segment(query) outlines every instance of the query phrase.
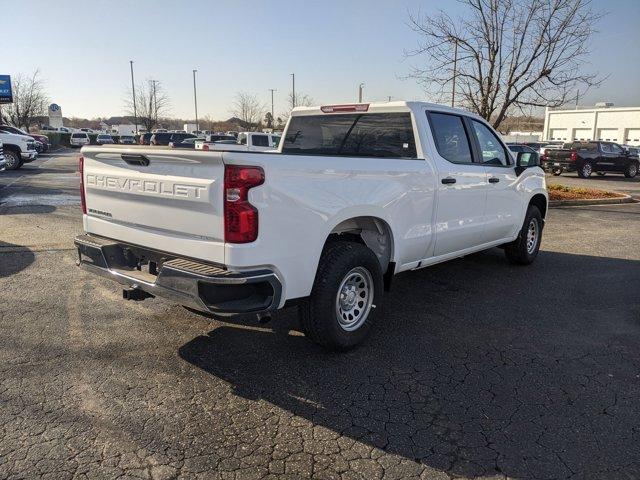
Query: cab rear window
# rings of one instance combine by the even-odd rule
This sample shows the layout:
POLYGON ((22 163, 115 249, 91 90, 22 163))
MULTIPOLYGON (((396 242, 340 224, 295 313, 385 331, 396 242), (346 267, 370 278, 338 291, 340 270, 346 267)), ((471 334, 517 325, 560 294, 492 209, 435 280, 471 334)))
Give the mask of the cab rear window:
POLYGON ((294 116, 291 120, 284 140, 282 152, 286 154, 321 155, 359 157, 404 158, 416 158, 416 148, 410 113, 368 113, 366 114, 341 114, 294 116))

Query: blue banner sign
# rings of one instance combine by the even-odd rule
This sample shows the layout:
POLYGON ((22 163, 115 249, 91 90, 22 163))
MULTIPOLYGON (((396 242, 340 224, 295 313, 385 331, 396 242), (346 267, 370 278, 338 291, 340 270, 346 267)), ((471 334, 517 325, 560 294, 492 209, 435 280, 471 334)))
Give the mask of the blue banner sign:
POLYGON ((11 79, 9 75, 0 75, 0 104, 8 104, 13 103, 13 100, 11 84, 11 79))

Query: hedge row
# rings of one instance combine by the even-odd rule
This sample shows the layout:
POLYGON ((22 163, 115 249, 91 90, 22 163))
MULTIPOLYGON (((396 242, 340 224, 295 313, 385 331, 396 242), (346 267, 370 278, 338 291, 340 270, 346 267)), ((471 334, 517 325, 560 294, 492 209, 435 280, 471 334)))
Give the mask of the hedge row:
MULTIPOLYGON (((42 134, 48 137, 50 142, 51 147, 66 146, 70 146, 70 142, 71 134, 62 132, 43 132, 42 134)), ((98 134, 93 134, 89 134, 90 142, 93 145, 97 145, 96 139, 98 134)), ((119 143, 119 135, 111 135, 115 143, 119 143)), ((139 138, 138 136, 134 136, 137 144, 139 138)))

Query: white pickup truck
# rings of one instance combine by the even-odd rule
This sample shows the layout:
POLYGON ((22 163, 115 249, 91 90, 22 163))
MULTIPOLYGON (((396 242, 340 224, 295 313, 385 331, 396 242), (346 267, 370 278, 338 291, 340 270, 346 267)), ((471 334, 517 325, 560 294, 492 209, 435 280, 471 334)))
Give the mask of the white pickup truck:
POLYGON ((264 317, 288 304, 298 304, 302 329, 310 339, 330 349, 346 350, 362 341, 381 312, 382 295, 396 273, 422 268, 492 247, 502 247, 511 263, 529 264, 537 257, 548 203, 544 176, 537 153, 519 152, 515 158, 490 126, 483 120, 465 111, 415 101, 294 108, 277 152, 184 151, 144 148, 83 147, 80 163, 84 234, 74 239, 79 251, 79 266, 124 284, 123 297, 138 300, 158 295, 203 312, 216 315, 255 313, 264 317))
POLYGON ((273 150, 277 148, 280 140, 280 136, 272 134, 256 132, 240 132, 234 143, 226 142, 218 142, 196 141, 195 146, 196 150, 203 150, 207 151, 211 150, 224 151, 260 151, 273 150))

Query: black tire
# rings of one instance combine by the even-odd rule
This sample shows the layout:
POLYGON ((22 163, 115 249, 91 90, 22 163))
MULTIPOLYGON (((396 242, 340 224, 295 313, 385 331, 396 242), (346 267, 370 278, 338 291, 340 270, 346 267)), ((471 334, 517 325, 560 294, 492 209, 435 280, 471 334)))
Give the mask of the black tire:
POLYGON ((562 174, 563 170, 562 168, 555 168, 552 170, 552 174, 555 176, 560 176, 562 174))
POLYGON ((300 319, 303 332, 312 341, 330 350, 344 351, 354 347, 363 341, 370 331, 382 307, 383 283, 383 276, 380 264, 375 254, 365 246, 355 242, 337 241, 326 245, 320 260, 311 295, 300 307, 300 319), (354 315, 363 314, 359 319, 357 315, 351 321, 346 317, 340 299, 340 286, 350 278, 355 278, 356 285, 368 285, 367 294, 362 297, 363 291, 354 291, 352 298, 354 315), (350 326, 344 324, 354 320, 350 326), (368 271, 369 279, 364 277, 368 271), (360 271, 360 280, 356 280, 360 271), (364 310, 358 310, 358 306, 364 310), (343 315, 342 321, 339 315, 343 315))
POLYGON ((6 167, 5 165, 6 170, 16 170, 20 168, 23 164, 22 160, 20 156, 17 152, 10 150, 4 150, 4 154, 6 162, 6 167))
POLYGON ((591 164, 588 162, 584 162, 577 170, 578 176, 581 178, 589 178, 593 172, 593 168, 591 164))
POLYGON ((597 175, 602 177, 606 175, 606 173, 605 172, 597 171, 596 173, 597 175))
POLYGON ((540 210, 536 206, 530 205, 527 211, 523 225, 517 239, 510 243, 505 245, 505 254, 507 258, 511 263, 521 265, 529 265, 534 261, 538 254, 541 242, 544 223, 542 217, 540 210), (537 234, 535 243, 532 248, 528 241, 528 237, 530 225, 534 220, 536 224, 537 234))
POLYGON ((625 171, 624 174, 626 178, 633 178, 637 175, 638 171, 638 164, 633 162, 630 162, 625 171))

